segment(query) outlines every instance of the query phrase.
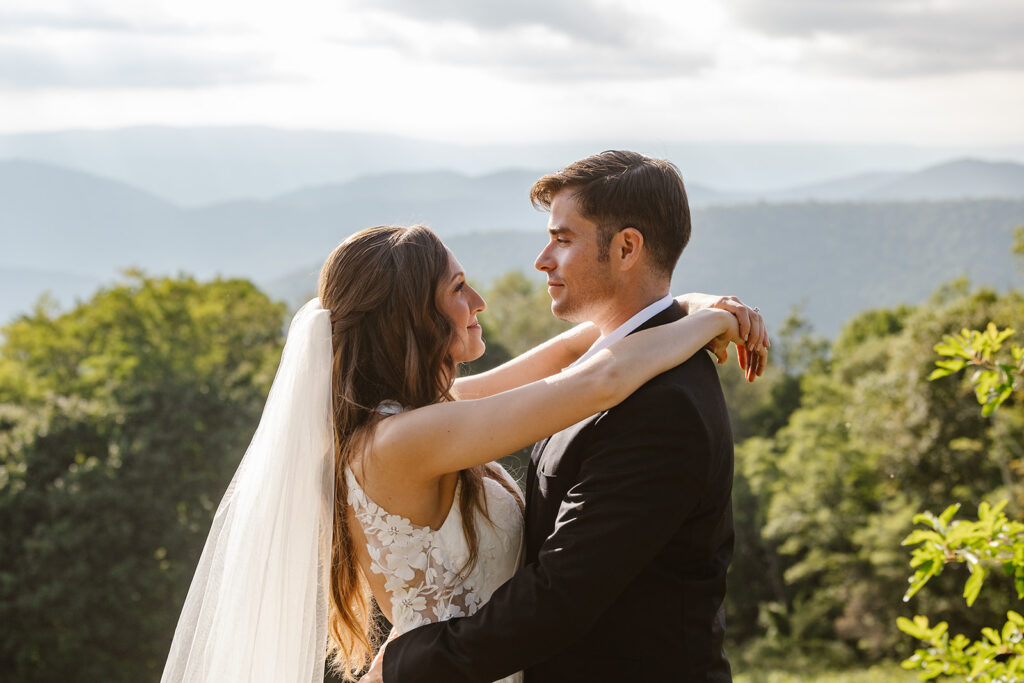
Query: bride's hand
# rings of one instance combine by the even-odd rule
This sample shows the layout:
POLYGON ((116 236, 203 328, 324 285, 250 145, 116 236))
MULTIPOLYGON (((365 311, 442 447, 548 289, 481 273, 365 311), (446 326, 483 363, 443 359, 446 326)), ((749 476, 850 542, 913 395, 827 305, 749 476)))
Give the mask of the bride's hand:
MULTIPOLYGON (((715 308, 727 311, 736 318, 738 329, 737 353, 739 364, 744 371, 748 381, 752 381, 763 373, 767 360, 767 349, 771 346, 764 320, 757 308, 751 308, 734 296, 720 296, 697 293, 691 293, 677 297, 677 301, 689 313, 708 308, 715 308)), ((718 357, 720 365, 727 360, 727 342, 716 340, 707 346, 718 357)))

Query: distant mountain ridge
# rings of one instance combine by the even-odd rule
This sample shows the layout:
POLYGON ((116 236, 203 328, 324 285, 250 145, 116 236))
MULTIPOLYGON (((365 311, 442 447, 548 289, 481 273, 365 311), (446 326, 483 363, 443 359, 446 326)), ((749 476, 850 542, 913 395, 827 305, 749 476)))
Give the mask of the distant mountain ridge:
POLYGON ((927 168, 915 173, 902 175, 887 182, 868 192, 864 199, 939 200, 974 198, 1019 197, 1024 196, 1024 165, 1011 162, 996 162, 973 159, 961 159, 927 168))
MULTIPOLYGON (((271 200, 225 202, 199 208, 183 208, 121 183, 35 162, 0 162, 0 321, 27 309, 43 289, 51 289, 65 305, 114 277, 118 269, 135 265, 154 273, 188 272, 204 278, 218 274, 251 278, 289 301, 310 293, 319 263, 339 241, 356 230, 375 224, 426 222, 451 245, 477 282, 484 282, 512 268, 531 272, 533 260, 545 241, 546 215, 531 208, 526 194, 535 172, 512 171, 473 177, 449 173, 386 174, 287 194, 271 200)), ((1009 255, 1012 229, 1024 223, 1024 198, 1000 200, 747 203, 725 206, 694 204, 694 234, 676 276, 677 289, 700 289, 739 294, 769 312, 770 320, 778 321, 793 303, 808 299, 807 314, 820 330, 833 334, 841 321, 864 308, 922 299, 935 285, 962 274, 1003 288, 1019 280, 1009 255)), ((865 192, 906 178, 885 177, 851 179, 847 187, 865 192)), ((1017 173, 1017 165, 998 168, 999 173, 1017 173)), ((690 186, 695 199, 701 188, 690 186)))
POLYGON ((629 149, 672 160, 679 166, 687 183, 708 186, 728 195, 779 190, 873 171, 910 171, 960 157, 1000 158, 1024 163, 1024 146, 926 148, 902 145, 689 142, 616 138, 591 141, 551 141, 512 140, 504 144, 467 144, 427 141, 366 132, 279 129, 263 127, 206 127, 184 128, 150 126, 108 130, 76 130, 0 135, 0 160, 22 159, 57 165, 127 182, 185 207, 248 199, 267 200, 305 187, 342 183, 370 174, 446 169, 475 176, 510 168, 550 170, 605 149, 629 149))

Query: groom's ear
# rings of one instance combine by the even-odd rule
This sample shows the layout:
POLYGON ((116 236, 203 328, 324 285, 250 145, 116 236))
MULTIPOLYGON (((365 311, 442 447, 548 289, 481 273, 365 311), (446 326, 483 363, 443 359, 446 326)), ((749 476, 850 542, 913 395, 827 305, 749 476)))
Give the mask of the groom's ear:
POLYGON ((643 234, 633 227, 626 227, 619 231, 613 238, 610 250, 613 261, 617 263, 620 270, 628 270, 634 267, 639 261, 643 251, 644 241, 643 234))

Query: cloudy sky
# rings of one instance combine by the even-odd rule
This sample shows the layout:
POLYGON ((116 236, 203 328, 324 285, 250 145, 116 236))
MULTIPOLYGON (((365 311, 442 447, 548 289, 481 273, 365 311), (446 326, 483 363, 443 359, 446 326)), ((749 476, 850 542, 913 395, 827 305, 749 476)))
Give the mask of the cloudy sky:
POLYGON ((140 125, 259 125, 382 132, 430 139, 473 142, 557 141, 615 137, 664 140, 999 145, 1024 143, 1024 3, 1019 0, 293 0, 5 0, 0 7, 0 132, 140 125))

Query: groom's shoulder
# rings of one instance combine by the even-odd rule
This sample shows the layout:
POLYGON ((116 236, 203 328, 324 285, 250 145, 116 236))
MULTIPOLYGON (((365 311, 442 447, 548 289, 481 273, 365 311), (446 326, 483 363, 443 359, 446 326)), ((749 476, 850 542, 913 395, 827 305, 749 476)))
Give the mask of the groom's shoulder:
MULTIPOLYGON (((600 421, 610 428, 620 423, 658 423, 668 417, 678 419, 688 414, 695 415, 704 411, 702 404, 723 402, 716 364, 709 352, 702 349, 682 363, 656 376, 640 387, 621 403, 605 413, 600 421)), ((670 323, 686 316, 677 303, 674 303, 640 327, 636 331, 670 323)))
POLYGON ((646 425, 670 427, 678 422, 700 417, 704 410, 701 404, 707 402, 710 394, 713 401, 715 392, 720 393, 715 365, 706 352, 702 350, 689 360, 657 376, 644 384, 619 404, 606 412, 598 422, 604 429, 617 430, 633 426, 646 425))

